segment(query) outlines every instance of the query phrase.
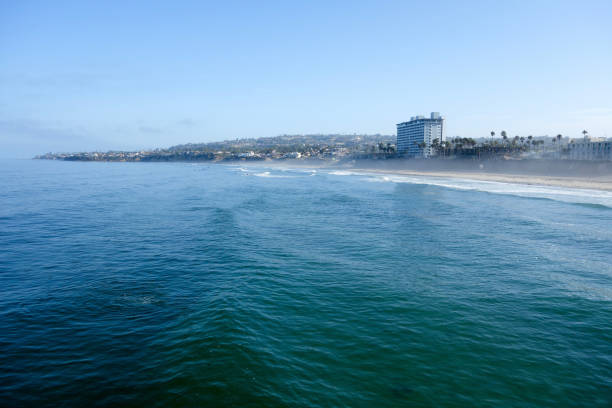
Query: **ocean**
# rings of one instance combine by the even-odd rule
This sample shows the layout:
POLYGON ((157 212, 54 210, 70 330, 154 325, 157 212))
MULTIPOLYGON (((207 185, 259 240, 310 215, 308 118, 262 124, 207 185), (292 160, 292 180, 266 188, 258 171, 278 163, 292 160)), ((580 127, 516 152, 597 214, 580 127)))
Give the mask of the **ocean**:
POLYGON ((112 163, 6 160, 0 161, 0 407, 82 406, 393 407, 610 407, 612 403, 612 193, 465 180, 361 173, 342 170, 271 168, 181 163, 112 163))

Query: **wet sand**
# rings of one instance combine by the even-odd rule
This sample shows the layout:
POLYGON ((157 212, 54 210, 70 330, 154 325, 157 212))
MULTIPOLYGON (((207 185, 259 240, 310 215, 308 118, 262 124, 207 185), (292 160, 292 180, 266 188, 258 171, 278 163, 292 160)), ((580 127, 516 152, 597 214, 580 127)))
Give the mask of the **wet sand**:
POLYGON ((394 175, 439 177, 458 178, 485 181, 522 184, 533 185, 554 186, 558 187, 612 191, 612 176, 576 177, 561 177, 536 175, 472 172, 442 171, 405 170, 395 169, 393 170, 352 167, 351 170, 394 175))
POLYGON ((612 162, 599 162, 556 160, 495 160, 485 161, 463 160, 437 160, 360 160, 348 162, 330 162, 311 160, 291 160, 276 162, 267 161, 260 164, 265 166, 292 167, 330 169, 340 169, 361 172, 395 175, 441 177, 457 178, 484 181, 561 187, 570 188, 612 191, 612 162))
POLYGON ((612 162, 579 161, 563 160, 548 160, 544 159, 530 160, 441 160, 431 159, 429 160, 397 160, 375 161, 371 160, 355 161, 351 167, 355 170, 360 170, 401 175, 443 177, 447 177, 497 182, 585 189, 612 191, 612 162))

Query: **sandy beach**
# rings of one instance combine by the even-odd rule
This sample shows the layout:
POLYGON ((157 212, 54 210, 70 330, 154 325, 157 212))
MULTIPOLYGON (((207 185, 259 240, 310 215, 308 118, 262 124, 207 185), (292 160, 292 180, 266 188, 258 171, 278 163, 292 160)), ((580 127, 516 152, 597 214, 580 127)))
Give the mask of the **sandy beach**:
POLYGON ((262 163, 254 164, 272 167, 289 167, 331 169, 336 170, 340 169, 358 172, 406 176, 419 176, 453 178, 495 182, 562 187, 568 188, 612 191, 612 162, 587 162, 548 160, 489 161, 433 160, 362 160, 349 163, 333 163, 316 161, 296 160, 288 160, 280 162, 267 161, 262 163))
POLYGON ((563 187, 567 188, 590 189, 608 191, 612 191, 612 176, 576 177, 562 177, 535 175, 476 172, 438 171, 395 170, 364 168, 355 167, 351 170, 375 173, 398 175, 415 176, 444 177, 496 182, 563 187))

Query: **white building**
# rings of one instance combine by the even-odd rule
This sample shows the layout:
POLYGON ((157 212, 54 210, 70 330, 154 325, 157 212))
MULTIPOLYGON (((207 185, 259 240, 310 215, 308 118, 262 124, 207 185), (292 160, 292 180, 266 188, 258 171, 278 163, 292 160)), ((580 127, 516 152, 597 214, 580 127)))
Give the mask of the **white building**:
POLYGON ((432 112, 429 119, 422 116, 418 116, 412 117, 410 121, 397 124, 397 152, 412 157, 429 157, 434 153, 431 147, 434 140, 441 142, 445 140, 444 131, 444 118, 437 112, 432 112), (418 146, 423 143, 427 144, 425 148, 418 146))
POLYGON ((583 141, 570 143, 567 145, 569 158, 573 160, 612 160, 612 141, 596 141, 589 138, 585 137, 583 141))
POLYGON ((302 156, 300 152, 290 152, 283 155, 282 158, 289 159, 298 159, 302 156))

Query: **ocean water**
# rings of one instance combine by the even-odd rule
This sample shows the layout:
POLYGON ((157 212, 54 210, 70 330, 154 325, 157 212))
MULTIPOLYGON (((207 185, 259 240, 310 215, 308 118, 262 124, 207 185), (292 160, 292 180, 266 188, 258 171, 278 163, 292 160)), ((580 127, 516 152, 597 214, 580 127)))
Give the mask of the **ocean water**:
POLYGON ((448 179, 301 169, 272 169, 186 163, 79 163, 44 161, 0 161, 0 406, 71 406, 406 407, 610 407, 612 403, 612 193, 448 179))

